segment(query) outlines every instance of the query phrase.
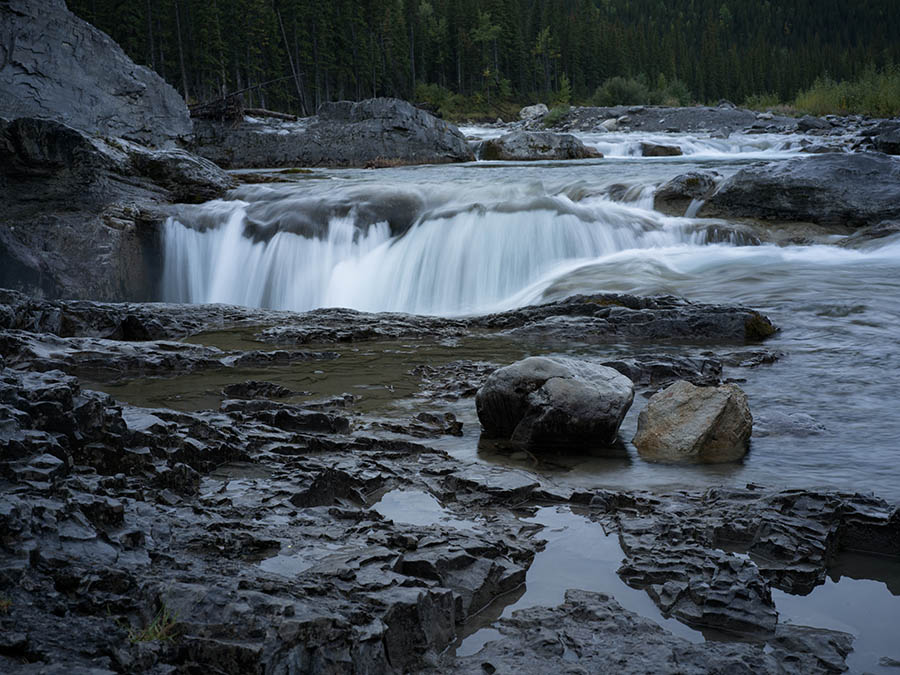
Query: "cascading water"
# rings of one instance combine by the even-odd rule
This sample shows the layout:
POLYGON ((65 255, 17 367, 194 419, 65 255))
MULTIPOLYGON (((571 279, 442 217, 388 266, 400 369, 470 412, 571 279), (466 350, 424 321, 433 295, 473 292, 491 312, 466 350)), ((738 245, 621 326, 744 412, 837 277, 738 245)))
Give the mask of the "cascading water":
POLYGON ((406 232, 392 237, 387 221, 360 224, 352 208, 346 216, 331 216, 321 234, 307 236, 279 229, 267 238, 254 238, 246 202, 218 203, 206 210, 214 209, 218 225, 199 230, 170 218, 165 231, 164 299, 185 302, 217 302, 295 310, 338 305, 368 311, 401 311, 414 313, 455 314, 488 311, 520 304, 516 297, 563 265, 590 260, 624 250, 704 244, 706 235, 683 219, 667 218, 639 206, 619 204, 598 197, 576 204, 563 195, 541 199, 542 207, 521 210, 510 204, 456 206, 448 211, 421 216, 406 232))

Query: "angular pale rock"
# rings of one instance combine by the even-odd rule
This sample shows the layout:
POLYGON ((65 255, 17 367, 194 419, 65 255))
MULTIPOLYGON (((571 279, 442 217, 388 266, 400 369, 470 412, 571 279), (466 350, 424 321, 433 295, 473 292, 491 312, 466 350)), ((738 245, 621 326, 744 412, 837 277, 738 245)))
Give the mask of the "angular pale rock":
POLYGON ((539 103, 534 105, 523 107, 520 111, 519 116, 521 120, 531 120, 546 115, 549 111, 548 106, 542 103, 539 103))
POLYGON ((619 126, 618 120, 615 118, 609 118, 600 124, 600 127, 610 132, 618 130, 619 126))
POLYGON ((633 383, 612 368, 568 360, 556 360, 544 357, 531 357, 497 370, 489 377, 476 396, 476 404, 478 415, 487 436, 510 439, 514 444, 533 449, 579 446, 603 447, 614 442, 620 425, 633 400, 633 383))
POLYGON ((687 381, 679 381, 653 396, 639 416, 637 433, 632 440, 642 458, 652 461, 682 463, 718 463, 740 460, 746 453, 752 430, 752 419, 745 393, 735 384, 726 384, 716 387, 697 387, 687 381))

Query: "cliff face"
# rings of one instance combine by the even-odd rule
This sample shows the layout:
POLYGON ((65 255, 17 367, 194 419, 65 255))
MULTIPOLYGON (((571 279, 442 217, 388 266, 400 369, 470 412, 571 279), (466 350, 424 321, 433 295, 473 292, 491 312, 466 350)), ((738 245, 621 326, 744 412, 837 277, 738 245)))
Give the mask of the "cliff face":
POLYGON ((191 133, 192 127, 186 104, 178 93, 150 69, 136 65, 110 37, 68 11, 63 0, 1 0, 0 5, 0 118, 33 117, 51 119, 93 134, 121 137, 150 145, 166 146, 191 133))

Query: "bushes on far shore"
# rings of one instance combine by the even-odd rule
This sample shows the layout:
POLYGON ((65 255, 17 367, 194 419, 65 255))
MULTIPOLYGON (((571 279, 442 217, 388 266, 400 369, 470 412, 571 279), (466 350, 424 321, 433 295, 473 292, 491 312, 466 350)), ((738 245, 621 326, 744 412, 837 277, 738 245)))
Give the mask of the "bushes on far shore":
POLYGON ((799 93, 794 101, 794 107, 803 112, 816 115, 835 114, 863 114, 875 117, 892 117, 900 114, 900 66, 894 65, 878 71, 870 67, 855 81, 836 81, 827 76, 816 80, 810 88, 799 93))
POLYGON ((692 95, 686 84, 678 79, 668 80, 661 73, 654 86, 650 85, 646 76, 642 74, 636 77, 627 78, 618 76, 607 79, 601 86, 597 88, 591 100, 592 105, 603 107, 618 105, 635 105, 640 104, 678 106, 688 105, 692 100, 692 95))

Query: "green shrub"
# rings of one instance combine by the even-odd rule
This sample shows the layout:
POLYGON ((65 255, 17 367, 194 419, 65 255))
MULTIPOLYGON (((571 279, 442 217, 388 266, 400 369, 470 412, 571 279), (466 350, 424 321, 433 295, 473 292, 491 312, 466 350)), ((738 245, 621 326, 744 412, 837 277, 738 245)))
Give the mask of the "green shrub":
POLYGON ((643 78, 626 78, 617 76, 608 79, 595 91, 592 101, 593 105, 607 107, 605 106, 640 104, 650 104, 650 91, 643 78))
POLYGON ((664 75, 660 74, 654 87, 650 86, 645 75, 640 75, 635 78, 626 78, 618 76, 607 79, 595 92, 591 101, 592 105, 605 107, 617 105, 633 105, 640 104, 678 106, 690 105, 693 96, 686 84, 678 78, 668 81, 664 75))
POLYGON ((544 116, 543 121, 544 126, 548 128, 556 126, 562 122, 569 113, 571 109, 569 105, 560 105, 553 108, 544 116))
POLYGON ((755 94, 747 97, 744 102, 744 107, 751 110, 766 111, 777 107, 782 104, 777 94, 771 93, 764 93, 762 94, 755 94))
POLYGON ((815 115, 838 114, 863 114, 879 117, 892 117, 900 114, 900 66, 890 66, 880 71, 872 67, 867 68, 857 80, 839 82, 827 76, 817 79, 810 88, 799 93, 793 105, 801 111, 815 115))

